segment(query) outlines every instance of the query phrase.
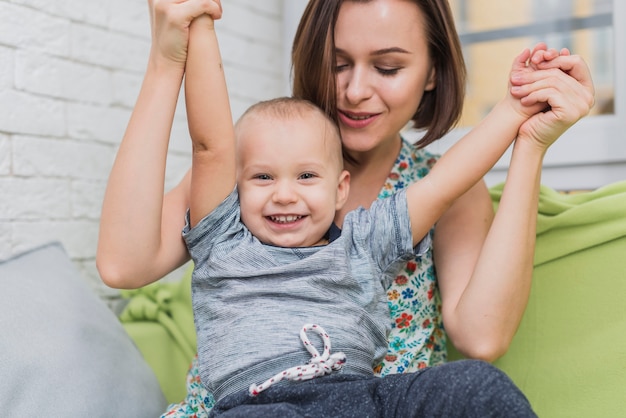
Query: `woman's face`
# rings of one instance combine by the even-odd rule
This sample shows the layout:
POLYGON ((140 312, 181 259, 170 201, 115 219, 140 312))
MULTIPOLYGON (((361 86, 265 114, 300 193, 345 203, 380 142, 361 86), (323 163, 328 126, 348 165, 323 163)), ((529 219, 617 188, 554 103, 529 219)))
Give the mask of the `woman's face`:
POLYGON ((364 4, 347 0, 341 5, 334 33, 337 61, 337 97, 338 116, 344 147, 354 157, 383 147, 397 145, 398 133, 414 115, 425 91, 435 88, 435 76, 429 56, 422 12, 414 2, 406 0, 375 0, 364 4))

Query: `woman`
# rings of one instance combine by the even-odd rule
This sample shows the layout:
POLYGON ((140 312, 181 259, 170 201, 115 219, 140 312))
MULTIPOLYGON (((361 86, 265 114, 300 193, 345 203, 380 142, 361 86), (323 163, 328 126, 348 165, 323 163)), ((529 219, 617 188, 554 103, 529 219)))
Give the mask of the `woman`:
MULTIPOLYGON (((372 200, 398 188, 393 171, 402 171, 403 158, 414 176, 421 176, 419 162, 431 158, 421 150, 413 156, 406 156, 412 148, 402 141, 400 131, 409 122, 427 131, 417 146, 424 146, 442 137, 460 117, 464 92, 465 70, 457 33, 446 1, 310 1, 304 14, 293 46, 294 94, 312 100, 339 122, 346 155, 346 167, 351 174, 351 194, 342 214, 359 206, 368 207, 372 200)), ((551 63, 575 70, 569 76, 556 70, 543 83, 554 86, 551 98, 553 125, 546 125, 547 114, 539 114, 522 127, 514 147, 506 185, 496 219, 485 183, 481 182, 456 203, 438 222, 434 236, 434 263, 442 302, 441 315, 435 310, 416 321, 438 324, 443 317, 445 329, 457 349, 466 356, 491 361, 505 353, 514 335, 526 305, 530 288, 535 237, 536 211, 542 160, 547 147, 576 120, 586 114, 593 103, 593 89, 586 67, 579 57, 564 56, 551 63)), ((405 359, 397 351, 383 367, 384 372, 396 372, 439 362, 445 350, 435 324, 429 338, 435 347, 420 350, 421 360, 405 359)), ((394 321, 398 324, 415 312, 392 298, 394 321)), ((402 280, 399 286, 390 290, 390 295, 407 292, 402 280)), ((408 277, 409 284, 422 274, 418 269, 408 277)))
MULTIPOLYGON (((593 102, 593 87, 584 61, 563 51, 562 55, 512 83, 539 83, 543 88, 531 98, 549 104, 549 111, 534 116, 522 126, 513 149, 507 183, 495 218, 486 185, 481 182, 457 201, 436 225, 432 253, 419 263, 410 262, 388 292, 394 325, 385 362, 375 368, 379 374, 396 373, 438 364, 446 360, 443 326, 456 347, 466 356, 490 361, 502 355, 510 344, 526 305, 531 283, 537 203, 542 159, 548 147, 565 130, 588 112, 593 102)), ((464 66, 452 17, 446 1, 373 0, 369 1, 309 0, 294 43, 294 94, 312 100, 340 123, 346 167, 352 175, 351 192, 345 209, 335 219, 339 225, 345 212, 385 196, 426 174, 437 158, 404 142, 399 131, 411 120, 426 132, 420 146, 438 139, 456 123, 463 102, 464 66)), ((156 280, 189 259, 180 234, 189 198, 189 173, 174 190, 162 195, 168 137, 184 72, 188 24, 205 10, 202 0, 151 0, 153 43, 144 83, 110 177, 103 207, 97 265, 104 281, 112 287, 140 286, 156 280)), ((201 385, 191 389, 187 405, 203 407, 204 397, 201 385)), ((521 98, 527 94, 513 85, 512 91, 521 98)))

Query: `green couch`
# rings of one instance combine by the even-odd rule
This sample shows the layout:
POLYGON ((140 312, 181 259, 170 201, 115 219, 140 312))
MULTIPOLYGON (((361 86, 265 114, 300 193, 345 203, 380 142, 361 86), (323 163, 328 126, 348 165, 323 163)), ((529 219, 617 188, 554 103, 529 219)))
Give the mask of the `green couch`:
MULTIPOLYGON (((526 394, 540 417, 623 417, 626 409, 626 307, 623 300, 626 296, 626 180, 590 192, 566 194, 542 186, 540 198, 534 275, 530 301, 518 331, 507 354, 494 363, 506 372, 526 394)), ((128 294, 130 302, 120 320, 154 370, 168 400, 176 403, 185 397, 185 376, 189 362, 195 352, 195 339, 189 290, 190 271, 178 283, 158 283, 128 294)), ((501 186, 490 189, 496 208, 501 194, 501 186)), ((449 349, 451 361, 461 357, 451 345, 449 349)))

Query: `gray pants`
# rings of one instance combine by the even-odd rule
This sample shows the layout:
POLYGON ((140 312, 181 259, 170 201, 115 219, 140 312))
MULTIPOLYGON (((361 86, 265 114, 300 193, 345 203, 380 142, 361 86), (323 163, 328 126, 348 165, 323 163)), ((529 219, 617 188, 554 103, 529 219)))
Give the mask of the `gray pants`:
POLYGON ((527 399, 508 377, 498 369, 488 363, 474 360, 462 360, 426 369, 413 373, 391 375, 381 378, 339 374, 322 377, 303 382, 291 382, 271 387, 254 398, 245 391, 227 396, 216 403, 210 416, 231 417, 351 417, 359 418, 370 417, 398 417, 402 418, 417 417, 536 417, 527 399))

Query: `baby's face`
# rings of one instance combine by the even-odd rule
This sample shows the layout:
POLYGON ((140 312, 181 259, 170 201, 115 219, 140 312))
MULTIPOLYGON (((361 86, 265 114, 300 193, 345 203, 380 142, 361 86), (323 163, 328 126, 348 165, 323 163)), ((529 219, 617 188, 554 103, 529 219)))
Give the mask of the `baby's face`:
POLYGON ((255 237, 264 243, 284 247, 308 247, 326 243, 325 236, 335 216, 335 212, 344 203, 348 187, 348 176, 341 168, 341 156, 335 141, 318 117, 296 117, 281 120, 253 117, 238 129, 237 148, 238 187, 242 221, 255 237))

